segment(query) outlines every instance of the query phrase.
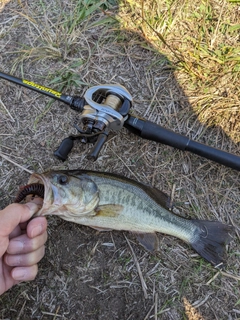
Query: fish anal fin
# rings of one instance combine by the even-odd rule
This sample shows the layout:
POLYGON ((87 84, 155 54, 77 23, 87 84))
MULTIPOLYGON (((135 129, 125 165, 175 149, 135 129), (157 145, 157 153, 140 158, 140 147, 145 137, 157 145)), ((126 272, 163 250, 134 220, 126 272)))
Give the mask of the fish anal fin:
POLYGON ((159 241, 157 235, 154 233, 135 233, 138 240, 141 245, 147 250, 151 252, 157 251, 159 248, 159 241))
POLYGON ((96 208, 95 213, 96 211, 96 216, 109 217, 113 218, 118 216, 122 211, 123 210, 123 206, 121 205, 111 204, 107 204, 105 205, 101 205, 96 208))

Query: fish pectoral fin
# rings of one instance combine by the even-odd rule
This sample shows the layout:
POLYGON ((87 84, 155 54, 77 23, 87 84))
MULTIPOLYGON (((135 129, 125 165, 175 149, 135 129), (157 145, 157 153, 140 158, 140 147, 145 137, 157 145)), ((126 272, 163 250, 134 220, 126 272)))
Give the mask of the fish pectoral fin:
POLYGON ((135 233, 138 240, 141 245, 147 250, 151 252, 156 251, 159 249, 159 241, 157 236, 156 233, 135 233))
POLYGON ((98 206, 95 210, 96 214, 95 216, 113 217, 117 217, 122 211, 123 210, 123 206, 122 205, 110 204, 105 204, 107 205, 102 205, 98 206))

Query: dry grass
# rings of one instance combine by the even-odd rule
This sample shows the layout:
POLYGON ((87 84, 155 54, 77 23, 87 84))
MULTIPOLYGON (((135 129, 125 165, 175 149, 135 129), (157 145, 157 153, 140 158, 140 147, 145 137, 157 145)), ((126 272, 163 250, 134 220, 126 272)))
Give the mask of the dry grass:
MULTIPOLYGON (((206 319, 239 319, 239 278, 240 274, 239 257, 239 173, 196 156, 138 138, 124 129, 116 135, 112 134, 97 161, 91 164, 85 157, 92 146, 77 143, 65 163, 58 162, 53 156, 53 152, 62 139, 76 131, 72 126, 76 114, 66 106, 1 79, 0 94, 0 153, 5 156, 0 158, 0 200, 2 208, 13 200, 19 185, 26 183, 30 174, 24 170, 40 172, 49 169, 66 169, 85 168, 115 172, 152 184, 169 194, 173 194, 177 212, 183 216, 204 219, 215 219, 236 225, 236 233, 228 248, 228 263, 225 273, 221 273, 204 261, 185 244, 171 237, 159 235, 161 251, 153 256, 135 242, 134 236, 120 232, 97 233, 91 229, 62 221, 55 217, 49 218, 49 238, 45 257, 40 264, 38 277, 34 282, 17 286, 0 297, 0 319, 92 319, 122 319, 126 320, 145 319, 206 319)), ((88 86, 104 83, 119 83, 125 86, 134 97, 133 112, 173 130, 187 135, 196 140, 239 154, 234 131, 231 139, 224 134, 219 126, 208 128, 198 119, 208 110, 208 120, 214 122, 209 115, 218 113, 220 103, 228 106, 229 116, 236 119, 235 131, 237 127, 238 112, 234 117, 231 105, 239 106, 238 85, 233 81, 238 74, 236 60, 220 63, 212 58, 220 46, 223 21, 228 20, 227 44, 237 50, 235 31, 228 28, 237 25, 238 6, 224 2, 222 14, 218 2, 208 1, 208 6, 197 9, 200 2, 180 1, 153 1, 151 10, 147 10, 148 2, 144 2, 144 18, 141 2, 123 3, 119 9, 111 2, 100 3, 93 1, 77 1, 11 1, 0 14, 0 65, 1 70, 74 95, 81 95, 88 86), (220 80, 213 78, 219 72, 219 78, 228 83, 228 97, 220 96, 220 80), (147 22, 162 35, 163 39, 149 28, 147 22), (126 23, 120 26, 116 21, 115 15, 126 23), (196 37, 201 46, 192 46, 196 37), (204 47, 208 52, 203 64, 204 47), (207 74, 200 77, 204 68, 207 74), (144 40, 143 35, 154 43, 144 40), (206 21, 207 14, 213 17, 206 21), (213 31, 208 30, 213 24, 213 31)))
POLYGON ((0 13, 4 8, 4 7, 7 3, 11 1, 12 0, 1 0, 0 3, 0 13))

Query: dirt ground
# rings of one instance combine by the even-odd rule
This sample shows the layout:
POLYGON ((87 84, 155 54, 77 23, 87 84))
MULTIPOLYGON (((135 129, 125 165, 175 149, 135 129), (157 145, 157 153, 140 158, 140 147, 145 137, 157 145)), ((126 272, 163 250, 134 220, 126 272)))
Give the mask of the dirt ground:
MULTIPOLYGON (((90 228, 66 222, 57 217, 49 217, 48 239, 45 256, 39 265, 38 277, 31 283, 23 283, 13 288, 0 297, 0 319, 46 320, 51 319, 84 320, 117 319, 125 320, 170 319, 212 320, 239 319, 240 315, 239 217, 239 172, 189 153, 179 151, 172 148, 139 138, 125 129, 116 134, 112 133, 96 162, 90 162, 86 157, 92 146, 76 143, 66 162, 62 163, 53 156, 53 152, 64 138, 71 134, 77 134, 72 124, 77 121, 76 113, 60 102, 49 103, 52 99, 0 79, 0 208, 12 202, 20 185, 27 184, 29 174, 25 169, 36 172, 41 172, 51 169, 90 169, 118 173, 155 186, 169 195, 174 190, 174 202, 178 213, 183 217, 216 220, 232 224, 237 228, 227 249, 228 261, 224 272, 220 272, 200 257, 183 242, 172 237, 159 234, 160 251, 154 254, 147 253, 131 233, 114 231, 100 233, 90 228), (139 269, 146 286, 142 286, 139 269)), ((91 86, 106 83, 119 83, 126 87, 134 98, 133 113, 203 143, 240 155, 239 145, 234 144, 219 127, 207 128, 197 120, 186 95, 177 81, 167 58, 137 35, 126 30, 117 30, 116 25, 91 24, 104 18, 102 11, 83 21, 70 35, 65 29, 67 24, 63 17, 71 14, 75 3, 71 1, 52 1, 48 2, 10 1, 0 13, 0 70, 73 95, 81 95, 91 86)))

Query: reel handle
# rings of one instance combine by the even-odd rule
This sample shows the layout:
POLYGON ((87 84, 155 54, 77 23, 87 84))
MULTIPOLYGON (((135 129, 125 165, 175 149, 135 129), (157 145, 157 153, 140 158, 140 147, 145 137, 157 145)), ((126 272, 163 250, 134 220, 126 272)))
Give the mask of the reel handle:
POLYGON ((63 140, 58 148, 58 149, 55 150, 54 155, 56 157, 60 160, 64 161, 66 160, 68 155, 73 147, 74 143, 73 144, 74 138, 72 137, 68 137, 63 140))
POLYGON ((98 138, 94 146, 90 152, 87 157, 87 159, 95 161, 96 160, 97 160, 99 153, 107 139, 108 135, 108 133, 104 132, 100 134, 99 134, 98 138))

